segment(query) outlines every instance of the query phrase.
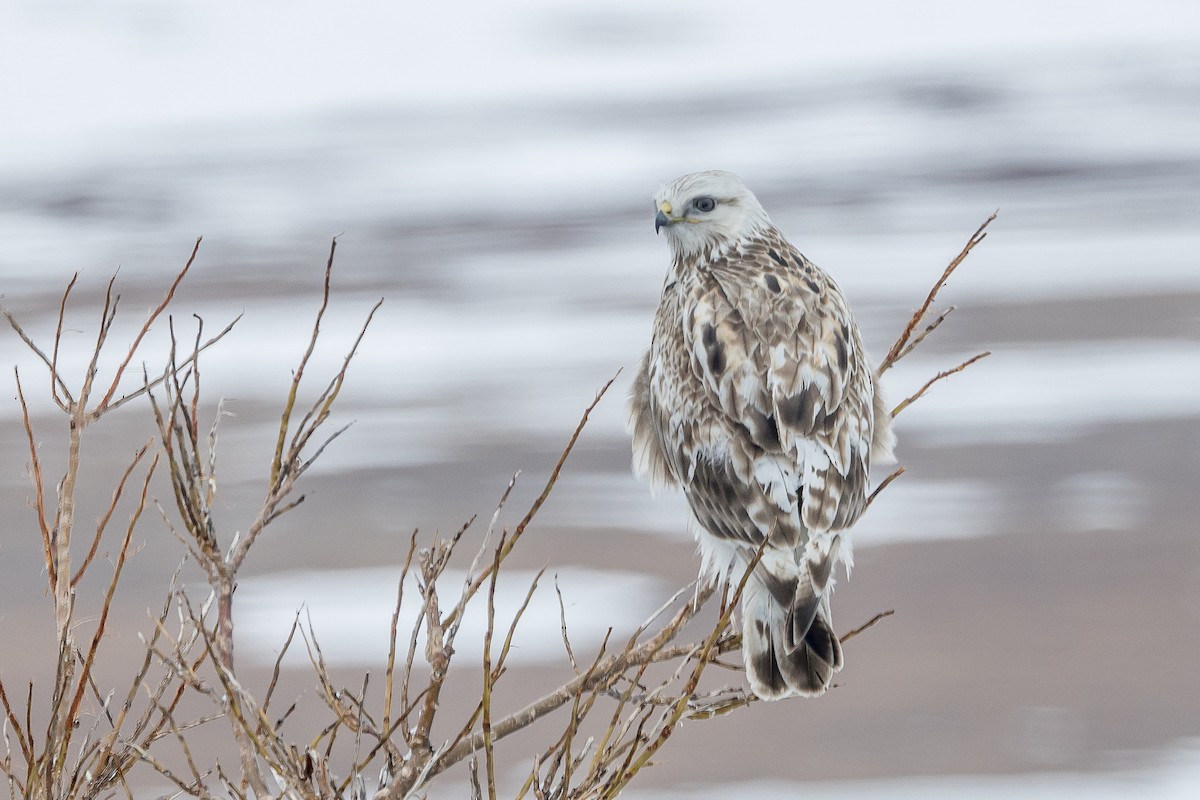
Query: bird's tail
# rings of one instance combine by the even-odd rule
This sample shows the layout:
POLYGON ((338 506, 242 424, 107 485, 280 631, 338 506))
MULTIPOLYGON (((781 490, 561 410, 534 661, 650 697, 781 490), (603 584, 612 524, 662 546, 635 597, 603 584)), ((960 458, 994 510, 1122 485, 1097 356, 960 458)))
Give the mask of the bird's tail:
POLYGON ((752 575, 746 585, 742 599, 743 637, 742 647, 748 679, 755 694, 765 700, 775 700, 793 696, 819 696, 828 688, 834 673, 843 667, 842 647, 832 628, 827 592, 814 596, 811 585, 804 581, 786 609, 756 576, 752 575))

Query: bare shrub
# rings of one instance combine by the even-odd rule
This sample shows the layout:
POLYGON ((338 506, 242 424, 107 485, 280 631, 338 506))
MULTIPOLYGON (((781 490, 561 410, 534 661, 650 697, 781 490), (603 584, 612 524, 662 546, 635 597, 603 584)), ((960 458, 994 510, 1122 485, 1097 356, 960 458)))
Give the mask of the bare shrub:
MULTIPOLYGON (((369 770, 375 799, 418 797, 455 766, 475 797, 497 797, 502 787, 521 798, 610 798, 627 786, 683 724, 741 711, 757 701, 743 686, 701 680, 711 666, 737 671, 741 665, 723 659, 741 646, 731 615, 743 586, 684 586, 627 639, 607 638, 597 653, 576 654, 563 613, 561 639, 574 676, 513 713, 496 714, 514 634, 544 574, 538 573, 513 619, 499 619, 494 601, 508 561, 552 490, 590 415, 614 381, 608 380, 584 413, 539 494, 512 530, 498 526, 514 482, 504 490, 489 524, 475 537, 472 520, 448 536, 411 537, 400 569, 380 697, 370 695, 368 677, 356 690, 335 684, 313 627, 294 623, 266 688, 256 692, 241 680, 234 651, 237 577, 264 529, 302 503, 296 484, 346 426, 328 430, 331 414, 378 303, 367 314, 337 371, 324 378, 313 402, 301 406, 299 399, 329 302, 336 241, 330 248, 318 310, 283 405, 262 499, 241 536, 223 532, 212 514, 219 486, 217 449, 221 408, 203 425, 201 366, 204 353, 231 331, 237 319, 206 340, 201 319, 185 342, 168 315, 170 342, 163 369, 126 391, 131 363, 153 361, 140 351, 151 326, 162 319, 197 256, 199 242, 107 381, 100 383, 98 366, 121 299, 108 284, 90 362, 74 389, 58 365, 64 321, 75 277, 62 295, 53 345, 45 352, 7 310, 6 319, 48 371, 50 401, 69 421, 66 468, 53 491, 47 485, 21 376, 15 377, 29 450, 34 512, 55 620, 58 665, 50 687, 29 686, 23 698, 0 680, 5 749, 0 766, 12 797, 66 798, 134 795, 133 769, 151 769, 185 795, 199 797, 366 798, 369 770), (166 596, 123 692, 97 685, 92 672, 135 532, 149 503, 152 475, 165 469, 171 493, 159 515, 206 577, 207 595, 184 592, 176 575, 166 578, 166 596), (76 537, 76 499, 81 478, 81 444, 89 428, 123 405, 147 396, 158 438, 139 447, 113 489, 112 503, 92 531, 76 537), (327 720, 322 728, 295 742, 280 730, 291 709, 279 716, 271 708, 283 662, 298 633, 307 650, 327 720), (481 676, 475 708, 462 719, 446 720, 441 699, 451 669, 463 667, 454 647, 467 608, 486 608, 481 676), (83 615, 75 589, 95 559, 121 497, 133 500, 105 591, 83 615), (496 744, 536 724, 538 732, 527 777, 515 790, 498 786, 496 744), (190 744, 200 728, 223 719, 239 754, 237 764, 198 764, 190 744), (419 611, 411 630, 400 630, 400 607, 416 603, 419 611), (182 769, 161 758, 163 739, 176 743, 182 769), (207 711, 184 714, 184 698, 207 702, 207 711), (446 575, 449 566, 467 561, 465 580, 446 575), (91 728, 80 730, 84 704, 94 713, 91 728), (353 742, 348 751, 334 747, 338 740, 353 742)), ((881 375, 941 325, 954 307, 930 317, 938 292, 972 248, 985 238, 991 215, 942 274, 878 368, 881 375)), ((982 353, 936 375, 892 411, 896 416, 940 381, 988 355, 982 353)), ((885 611, 841 637, 845 642, 892 612, 885 611)), ((873 497, 903 472, 902 466, 880 483, 873 497)))

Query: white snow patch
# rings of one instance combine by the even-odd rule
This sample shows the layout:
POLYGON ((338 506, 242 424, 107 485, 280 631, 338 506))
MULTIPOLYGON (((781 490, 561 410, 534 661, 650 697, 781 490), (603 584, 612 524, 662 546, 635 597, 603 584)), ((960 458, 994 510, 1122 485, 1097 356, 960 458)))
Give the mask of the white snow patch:
MULTIPOLYGON (((336 665, 379 665, 387 659, 391 618, 395 605, 399 568, 391 566, 357 569, 290 571, 245 578, 239 583, 237 643, 240 652, 263 663, 273 663, 298 611, 304 626, 310 619, 327 662, 336 665)), ((545 572, 515 634, 508 662, 515 664, 568 663, 561 639, 560 608, 554 585, 556 575, 563 597, 570 640, 578 658, 589 658, 611 626, 618 635, 627 636, 669 597, 667 587, 650 575, 571 567, 545 572)), ((506 630, 523 602, 536 573, 523 569, 502 572, 495 593, 496 627, 501 633, 494 640, 494 657, 499 654, 506 630)), ((469 606, 454 646, 459 664, 481 664, 486 618, 486 586, 469 606)), ((409 575, 398 627, 402 650, 422 604, 415 578, 409 575)), ((447 571, 437 586, 443 614, 457 601, 466 575, 460 571, 447 571)), ((298 643, 288 653, 284 662, 295 667, 308 662, 303 645, 298 643)))
MULTIPOLYGON (((1077 435, 1084 427, 1103 423, 1200 415, 1200 349, 1192 341, 1182 340, 1140 340, 997 349, 990 357, 934 386, 929 393, 898 417, 896 427, 902 446, 906 432, 917 432, 925 440, 940 443, 1031 441, 1054 441, 1077 435)), ((894 403, 910 393, 939 371, 957 363, 951 357, 938 360, 914 357, 904 361, 884 378, 894 403)))
POLYGON ((981 537, 997 532, 997 524, 1004 501, 998 488, 981 481, 934 481, 906 480, 903 476, 883 491, 850 532, 855 548, 900 542, 981 537))

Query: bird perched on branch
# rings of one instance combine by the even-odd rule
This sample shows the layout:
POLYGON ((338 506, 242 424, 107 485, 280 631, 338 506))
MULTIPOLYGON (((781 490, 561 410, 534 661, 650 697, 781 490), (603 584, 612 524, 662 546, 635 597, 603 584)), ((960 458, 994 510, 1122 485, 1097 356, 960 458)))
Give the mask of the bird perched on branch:
POLYGON ((836 563, 853 564, 847 530, 865 510, 871 466, 894 458, 891 420, 853 318, 838 285, 783 237, 752 192, 732 172, 709 171, 681 176, 655 195, 655 230, 666 234, 672 258, 656 315, 650 347, 643 358, 628 403, 635 472, 656 487, 681 487, 694 514, 704 574, 736 584, 766 539, 763 556, 742 591, 741 608, 744 660, 752 691, 763 699, 821 695, 843 663, 842 649, 831 625, 829 600, 836 563))

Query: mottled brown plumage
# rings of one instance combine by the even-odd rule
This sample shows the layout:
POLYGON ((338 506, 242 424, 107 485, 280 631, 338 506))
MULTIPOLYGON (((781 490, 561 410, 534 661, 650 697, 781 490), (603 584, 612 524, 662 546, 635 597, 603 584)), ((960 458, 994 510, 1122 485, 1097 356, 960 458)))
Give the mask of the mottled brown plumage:
POLYGON ((656 316, 651 344, 642 361, 629 402, 635 471, 657 487, 676 486, 683 490, 697 522, 705 571, 720 579, 739 578, 765 536, 769 544, 742 597, 743 649, 752 690, 765 699, 821 694, 842 664, 842 651, 830 623, 829 600, 834 565, 851 561, 846 531, 865 510, 871 463, 890 458, 894 441, 887 412, 852 316, 835 282, 794 248, 772 224, 753 194, 731 173, 714 171, 682 176, 656 195, 656 228, 666 228, 673 259, 656 316))

